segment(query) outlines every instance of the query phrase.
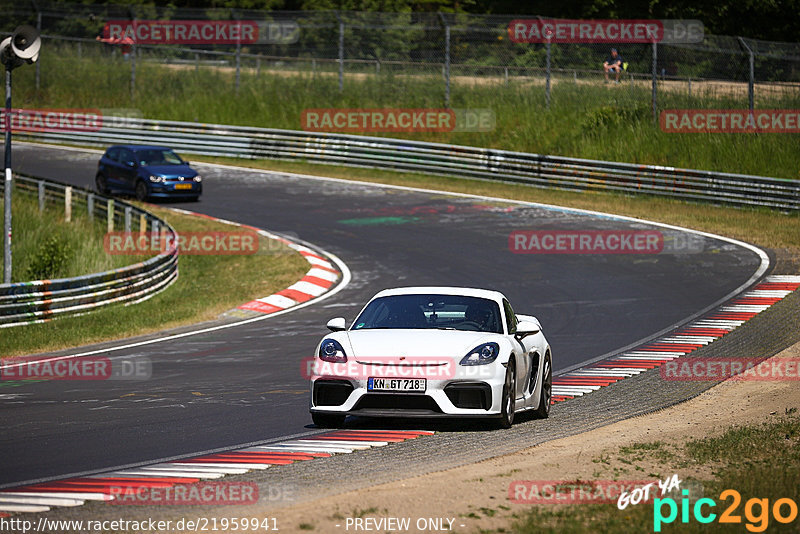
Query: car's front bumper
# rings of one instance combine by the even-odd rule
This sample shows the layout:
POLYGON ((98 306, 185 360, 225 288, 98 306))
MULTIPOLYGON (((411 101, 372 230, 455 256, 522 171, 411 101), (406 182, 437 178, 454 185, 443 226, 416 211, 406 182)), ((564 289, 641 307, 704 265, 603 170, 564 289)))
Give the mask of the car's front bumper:
POLYGON ((370 374, 366 369, 356 375, 334 374, 316 374, 311 376, 311 412, 382 417, 493 417, 501 415, 502 393, 505 377, 505 366, 498 361, 487 365, 475 366, 455 366, 451 376, 441 379, 426 378, 426 388, 424 392, 383 392, 367 391, 368 376, 402 378, 403 374, 385 373, 370 374))

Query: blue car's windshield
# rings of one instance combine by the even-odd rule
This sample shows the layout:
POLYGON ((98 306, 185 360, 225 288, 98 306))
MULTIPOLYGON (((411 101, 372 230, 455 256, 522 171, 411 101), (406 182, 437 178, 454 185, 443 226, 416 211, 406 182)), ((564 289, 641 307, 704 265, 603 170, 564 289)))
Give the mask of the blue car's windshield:
POLYGON ((424 294, 412 294, 381 297, 374 300, 366 307, 353 324, 352 330, 375 329, 447 329, 499 333, 503 332, 499 306, 495 301, 478 297, 454 295, 424 294))
POLYGON ((177 154, 171 150, 167 149, 162 150, 158 149, 149 149, 139 151, 135 154, 141 166, 158 165, 180 165, 184 163, 177 154))

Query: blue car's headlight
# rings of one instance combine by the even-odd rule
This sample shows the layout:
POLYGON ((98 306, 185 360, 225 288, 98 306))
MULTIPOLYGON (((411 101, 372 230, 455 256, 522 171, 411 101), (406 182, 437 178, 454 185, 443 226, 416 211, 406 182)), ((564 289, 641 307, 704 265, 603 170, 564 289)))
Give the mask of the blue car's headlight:
POLYGON ((157 183, 158 182, 162 182, 166 179, 163 176, 151 175, 149 177, 149 181, 157 183))
POLYGON ((324 339, 320 346, 319 353, 319 357, 324 361, 338 363, 345 362, 347 361, 347 357, 343 348, 340 343, 333 339, 324 339))
POLYGON ((498 357, 500 351, 499 344, 492 342, 488 343, 485 343, 473 349, 461 360, 460 364, 468 366, 471 365, 481 365, 491 363, 498 357))
POLYGON ((192 179, 196 182, 201 182, 202 180, 201 176, 199 174, 192 179))

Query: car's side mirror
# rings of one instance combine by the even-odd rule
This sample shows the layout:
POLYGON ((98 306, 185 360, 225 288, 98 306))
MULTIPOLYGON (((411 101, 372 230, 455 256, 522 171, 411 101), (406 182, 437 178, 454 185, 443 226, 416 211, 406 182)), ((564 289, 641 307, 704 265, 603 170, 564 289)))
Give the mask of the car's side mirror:
POLYGON ((346 323, 344 317, 337 317, 330 320, 327 324, 327 328, 334 332, 338 331, 342 331, 346 329, 346 323))
POLYGON ((537 321, 525 320, 521 320, 517 325, 515 336, 521 339, 529 335, 533 335, 538 333, 541 331, 541 327, 537 321))
POLYGON ((127 164, 125 165, 132 168, 136 165, 134 161, 128 161, 124 164, 127 164))

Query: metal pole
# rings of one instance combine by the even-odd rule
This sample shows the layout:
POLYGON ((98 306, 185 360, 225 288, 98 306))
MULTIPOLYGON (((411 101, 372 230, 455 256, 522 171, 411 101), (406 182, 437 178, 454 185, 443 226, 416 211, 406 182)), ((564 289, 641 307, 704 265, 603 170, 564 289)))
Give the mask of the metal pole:
MULTIPOLYGON (((136 53, 137 51, 135 43, 131 45, 131 51, 130 55, 131 67, 130 90, 130 97, 132 103, 134 100, 135 94, 136 72, 136 53)), ((134 35, 135 33, 135 26, 136 24, 134 19, 134 35)))
POLYGON ((339 47, 338 51, 339 63, 339 91, 342 92, 343 90, 343 81, 344 59, 344 30, 345 28, 344 23, 340 18, 339 27, 339 47))
POLYGON ((653 121, 657 120, 657 43, 654 41, 652 44, 652 108, 653 121))
POLYGON ((445 107, 449 109, 450 101, 450 32, 450 26, 446 24, 445 29, 445 107))
POLYGON ((550 106, 551 86, 551 40, 549 35, 546 42, 546 85, 545 89, 546 93, 546 107, 548 110, 550 106))
POLYGON ((12 193, 11 152, 11 67, 6 67, 6 81, 5 86, 6 90, 5 113, 5 150, 4 154, 5 164, 4 199, 4 228, 3 232, 4 240, 4 283, 11 283, 12 273, 12 253, 11 248, 12 226, 12 213, 11 209, 12 193))
POLYGON ((749 108, 751 115, 754 110, 754 54, 753 50, 749 47, 742 37, 738 37, 740 44, 745 48, 749 55, 749 71, 748 90, 749 108))
MULTIPOLYGON (((40 88, 40 64, 37 60, 35 70, 35 85, 37 92, 40 88)), ((42 15, 35 3, 34 5, 37 11, 37 30, 41 36, 41 29, 42 15)))
POLYGON ((241 58, 241 23, 237 14, 237 29, 238 27, 237 37, 235 59, 236 70, 235 71, 235 91, 238 95, 240 84, 241 58))

